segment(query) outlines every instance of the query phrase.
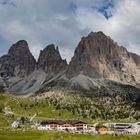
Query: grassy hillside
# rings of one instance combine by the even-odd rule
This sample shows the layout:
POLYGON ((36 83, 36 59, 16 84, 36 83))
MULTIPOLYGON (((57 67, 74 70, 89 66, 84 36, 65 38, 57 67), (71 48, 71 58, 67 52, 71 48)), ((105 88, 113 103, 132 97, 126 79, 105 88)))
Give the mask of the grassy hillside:
POLYGON ((104 121, 111 120, 118 120, 116 121, 123 120, 129 121, 132 120, 138 120, 140 116, 140 112, 139 109, 136 108, 136 104, 134 102, 125 100, 120 96, 119 95, 115 97, 108 96, 92 97, 89 96, 87 97, 80 94, 78 96, 78 94, 73 92, 71 93, 64 91, 55 90, 53 91, 46 92, 46 94, 41 95, 42 97, 46 96, 47 100, 52 104, 58 109, 62 109, 69 110, 67 111, 74 113, 72 114, 77 114, 81 117, 89 121, 90 120, 106 120, 104 121))
POLYGON ((0 131, 0 139, 3 140, 94 140, 92 139, 97 140, 139 140, 140 138, 140 136, 133 136, 135 135, 131 136, 127 135, 128 136, 122 135, 118 136, 106 135, 100 135, 94 136, 90 135, 78 134, 71 134, 60 132, 52 132, 40 131, 36 131, 20 132, 6 132, 0 131))
POLYGON ((31 117, 36 113, 38 114, 35 119, 39 120, 52 119, 73 119, 78 118, 78 116, 77 114, 73 114, 70 112, 66 110, 62 109, 56 109, 56 107, 50 104, 49 103, 47 99, 43 99, 39 100, 36 98, 24 98, 12 96, 8 96, 3 94, 0 94, 0 127, 5 127, 9 126, 12 121, 19 117, 26 117, 30 118, 31 117), (5 116, 5 108, 8 107, 10 111, 12 111, 14 114, 14 116, 5 116))
POLYGON ((35 119, 37 120, 56 119, 79 119, 84 121, 88 123, 93 123, 99 121, 106 121, 110 120, 117 121, 133 121, 138 120, 140 116, 140 111, 135 108, 135 104, 131 102, 125 102, 120 96, 114 97, 116 98, 106 97, 96 97, 92 98, 88 97, 80 96, 76 94, 72 93, 66 93, 65 91, 53 90, 55 91, 50 91, 36 96, 34 97, 22 98, 24 97, 9 96, 4 94, 0 94, 0 127, 6 127, 10 126, 11 122, 18 118, 19 117, 30 118, 36 113, 37 115, 35 119), (14 116, 5 116, 5 109, 7 108, 14 113, 14 116))
POLYGON ((34 131, 10 131, 9 127, 12 122, 19 117, 31 118, 35 113, 39 114, 35 117, 36 120, 55 119, 79 119, 91 123, 111 120, 118 121, 129 121, 135 119, 136 115, 139 119, 139 111, 135 109, 135 105, 131 102, 125 102, 119 95, 115 98, 107 97, 95 97, 93 98, 82 96, 64 91, 54 90, 32 97, 25 98, 2 94, 0 94, 0 140, 39 140, 37 139, 44 140, 93 140, 91 139, 98 140, 139 140, 140 136, 119 136, 103 135, 105 136, 100 135, 96 136, 79 134, 69 134, 61 132, 34 131), (5 108, 9 108, 10 111, 14 113, 15 116, 5 115, 5 108))

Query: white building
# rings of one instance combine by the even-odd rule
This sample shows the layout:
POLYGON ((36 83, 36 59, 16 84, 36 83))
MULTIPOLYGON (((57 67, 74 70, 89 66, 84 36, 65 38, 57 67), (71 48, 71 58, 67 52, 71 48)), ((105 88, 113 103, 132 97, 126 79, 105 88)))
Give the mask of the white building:
POLYGON ((45 120, 47 121, 42 121, 38 127, 37 129, 40 130, 61 130, 61 131, 65 130, 70 131, 79 130, 83 130, 87 128, 87 126, 84 122, 77 120, 64 120, 66 121, 60 120, 45 120))

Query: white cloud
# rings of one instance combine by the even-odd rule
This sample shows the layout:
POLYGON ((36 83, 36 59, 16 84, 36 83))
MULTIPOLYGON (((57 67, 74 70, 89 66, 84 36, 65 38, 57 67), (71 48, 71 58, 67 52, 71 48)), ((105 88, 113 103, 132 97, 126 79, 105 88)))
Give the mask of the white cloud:
POLYGON ((105 24, 107 23, 105 22, 109 22, 105 19, 105 17, 99 13, 95 12, 96 11, 92 9, 80 8, 78 9, 77 10, 77 16, 76 18, 79 25, 79 29, 82 30, 87 30, 88 32, 94 30, 94 31, 98 31, 99 29, 103 29, 105 24))
POLYGON ((140 1, 138 0, 120 0, 115 6, 115 10, 113 16, 107 20, 101 14, 96 12, 96 11, 89 9, 91 10, 84 8, 86 9, 80 9, 80 7, 77 11, 77 18, 76 18, 79 23, 80 27, 82 30, 91 31, 96 31, 100 30, 110 36, 121 45, 125 46, 128 50, 133 51, 134 51, 139 54, 140 54, 140 15, 139 17, 140 9, 140 1), (136 49, 131 49, 134 48, 136 49))
POLYGON ((60 52, 63 58, 67 58, 69 62, 73 54, 75 48, 83 35, 86 36, 89 32, 102 30, 106 34, 110 36, 121 45, 125 46, 129 50, 134 51, 140 55, 140 49, 139 45, 140 43, 139 39, 140 35, 140 15, 139 17, 140 9, 140 1, 138 0, 91 0, 58 0, 60 1, 52 0, 9 0, 11 4, 11 1, 15 6, 9 4, 0 4, 0 52, 4 52, 8 49, 10 45, 14 43, 20 39, 25 39, 29 42, 30 50, 32 51, 36 58, 42 48, 46 47, 47 44, 53 43, 60 47, 60 52), (97 8, 102 7, 105 1, 110 2, 114 2, 113 16, 107 20, 101 13, 97 12, 97 8))

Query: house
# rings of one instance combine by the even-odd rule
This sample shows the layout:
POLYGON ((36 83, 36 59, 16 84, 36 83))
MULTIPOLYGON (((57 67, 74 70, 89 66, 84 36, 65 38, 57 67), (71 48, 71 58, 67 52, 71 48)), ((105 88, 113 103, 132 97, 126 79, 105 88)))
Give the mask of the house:
POLYGON ((38 126, 38 130, 82 130, 84 129, 86 124, 84 122, 77 120, 46 120, 41 122, 39 128, 38 126))
POLYGON ((85 128, 86 130, 90 130, 95 131, 95 125, 91 124, 87 124, 85 128))
POLYGON ((58 125, 62 123, 61 121, 57 120, 44 120, 46 121, 42 121, 39 126, 38 129, 39 130, 56 130, 58 125))
POLYGON ((86 127, 86 123, 83 122, 78 120, 68 120, 68 123, 75 127, 76 127, 77 130, 82 130, 86 127))
POLYGON ((99 132, 100 133, 104 133, 108 132, 108 129, 105 125, 99 124, 95 126, 95 130, 99 132))
POLYGON ((132 123, 110 123, 108 124, 109 128, 118 129, 128 129, 132 127, 132 123))

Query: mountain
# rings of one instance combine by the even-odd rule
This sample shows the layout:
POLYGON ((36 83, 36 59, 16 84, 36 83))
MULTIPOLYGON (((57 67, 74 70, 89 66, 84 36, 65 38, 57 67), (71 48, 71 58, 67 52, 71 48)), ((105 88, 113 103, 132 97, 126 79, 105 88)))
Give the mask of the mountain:
POLYGON ((50 44, 41 51, 37 62, 35 60, 29 50, 28 45, 26 41, 22 40, 13 45, 9 50, 8 54, 1 57, 0 60, 0 71, 1 75, 0 79, 0 83, 4 83, 6 87, 7 92, 11 93, 22 94, 38 93, 47 91, 55 88, 67 90, 72 91, 80 91, 80 93, 96 95, 112 95, 116 96, 120 95, 127 99, 129 97, 135 100, 139 99, 140 71, 140 57, 136 54, 127 51, 124 47, 120 46, 109 37, 104 34, 104 33, 100 31, 98 32, 92 32, 86 37, 82 37, 69 64, 69 66, 66 61, 67 60, 63 60, 59 52, 59 49, 54 44, 50 44))
POLYGON ((67 66, 67 64, 66 60, 63 60, 60 55, 58 47, 56 47, 56 49, 54 44, 51 44, 49 45, 44 49, 40 51, 40 53, 38 61, 38 68, 40 68, 46 72, 48 74, 56 74, 60 72, 61 71, 65 70, 67 66))
POLYGON ((135 84, 140 83, 140 75, 139 77, 140 71, 140 58, 137 54, 129 53, 124 47, 120 46, 109 37, 107 36, 102 32, 97 32, 95 33, 91 32, 87 37, 83 37, 77 47, 75 51, 74 56, 71 61, 69 65, 67 73, 67 77, 70 78, 77 76, 80 74, 96 79, 107 79, 113 81, 130 84, 135 84))
POLYGON ((57 77, 58 77, 61 75, 63 75, 67 68, 67 64, 66 60, 63 60, 60 55, 58 47, 54 47, 56 46, 54 44, 50 44, 52 45, 49 45, 44 49, 40 51, 40 54, 37 62, 36 63, 36 67, 32 72, 30 75, 23 77, 25 78, 20 79, 13 83, 8 85, 8 87, 7 91, 10 93, 23 94, 28 94, 33 93, 40 89, 45 83, 45 82, 57 77))
POLYGON ((36 62, 36 61, 30 51, 27 43, 25 40, 21 40, 11 46, 8 52, 9 53, 5 55, 0 58, 0 73, 1 77, 19 77, 21 78, 26 76, 32 73, 35 68, 36 62))
POLYGON ((39 101, 40 98, 41 100, 40 104, 44 105, 42 99, 49 102, 49 106, 52 105, 57 109, 64 109, 64 112, 68 111, 81 117, 93 120, 94 119, 112 120, 113 119, 126 119, 131 120, 140 118, 140 56, 131 52, 128 52, 126 48, 120 46, 109 37, 100 31, 101 32, 92 32, 87 36, 82 38, 75 50, 74 55, 68 65, 65 59, 64 61, 61 56, 58 48, 53 44, 48 45, 44 49, 40 51, 39 57, 37 61, 35 60, 30 51, 27 43, 25 40, 21 40, 16 43, 10 47, 8 53, 0 58, 0 86, 1 92, 5 91, 10 94, 31 96, 39 101))

